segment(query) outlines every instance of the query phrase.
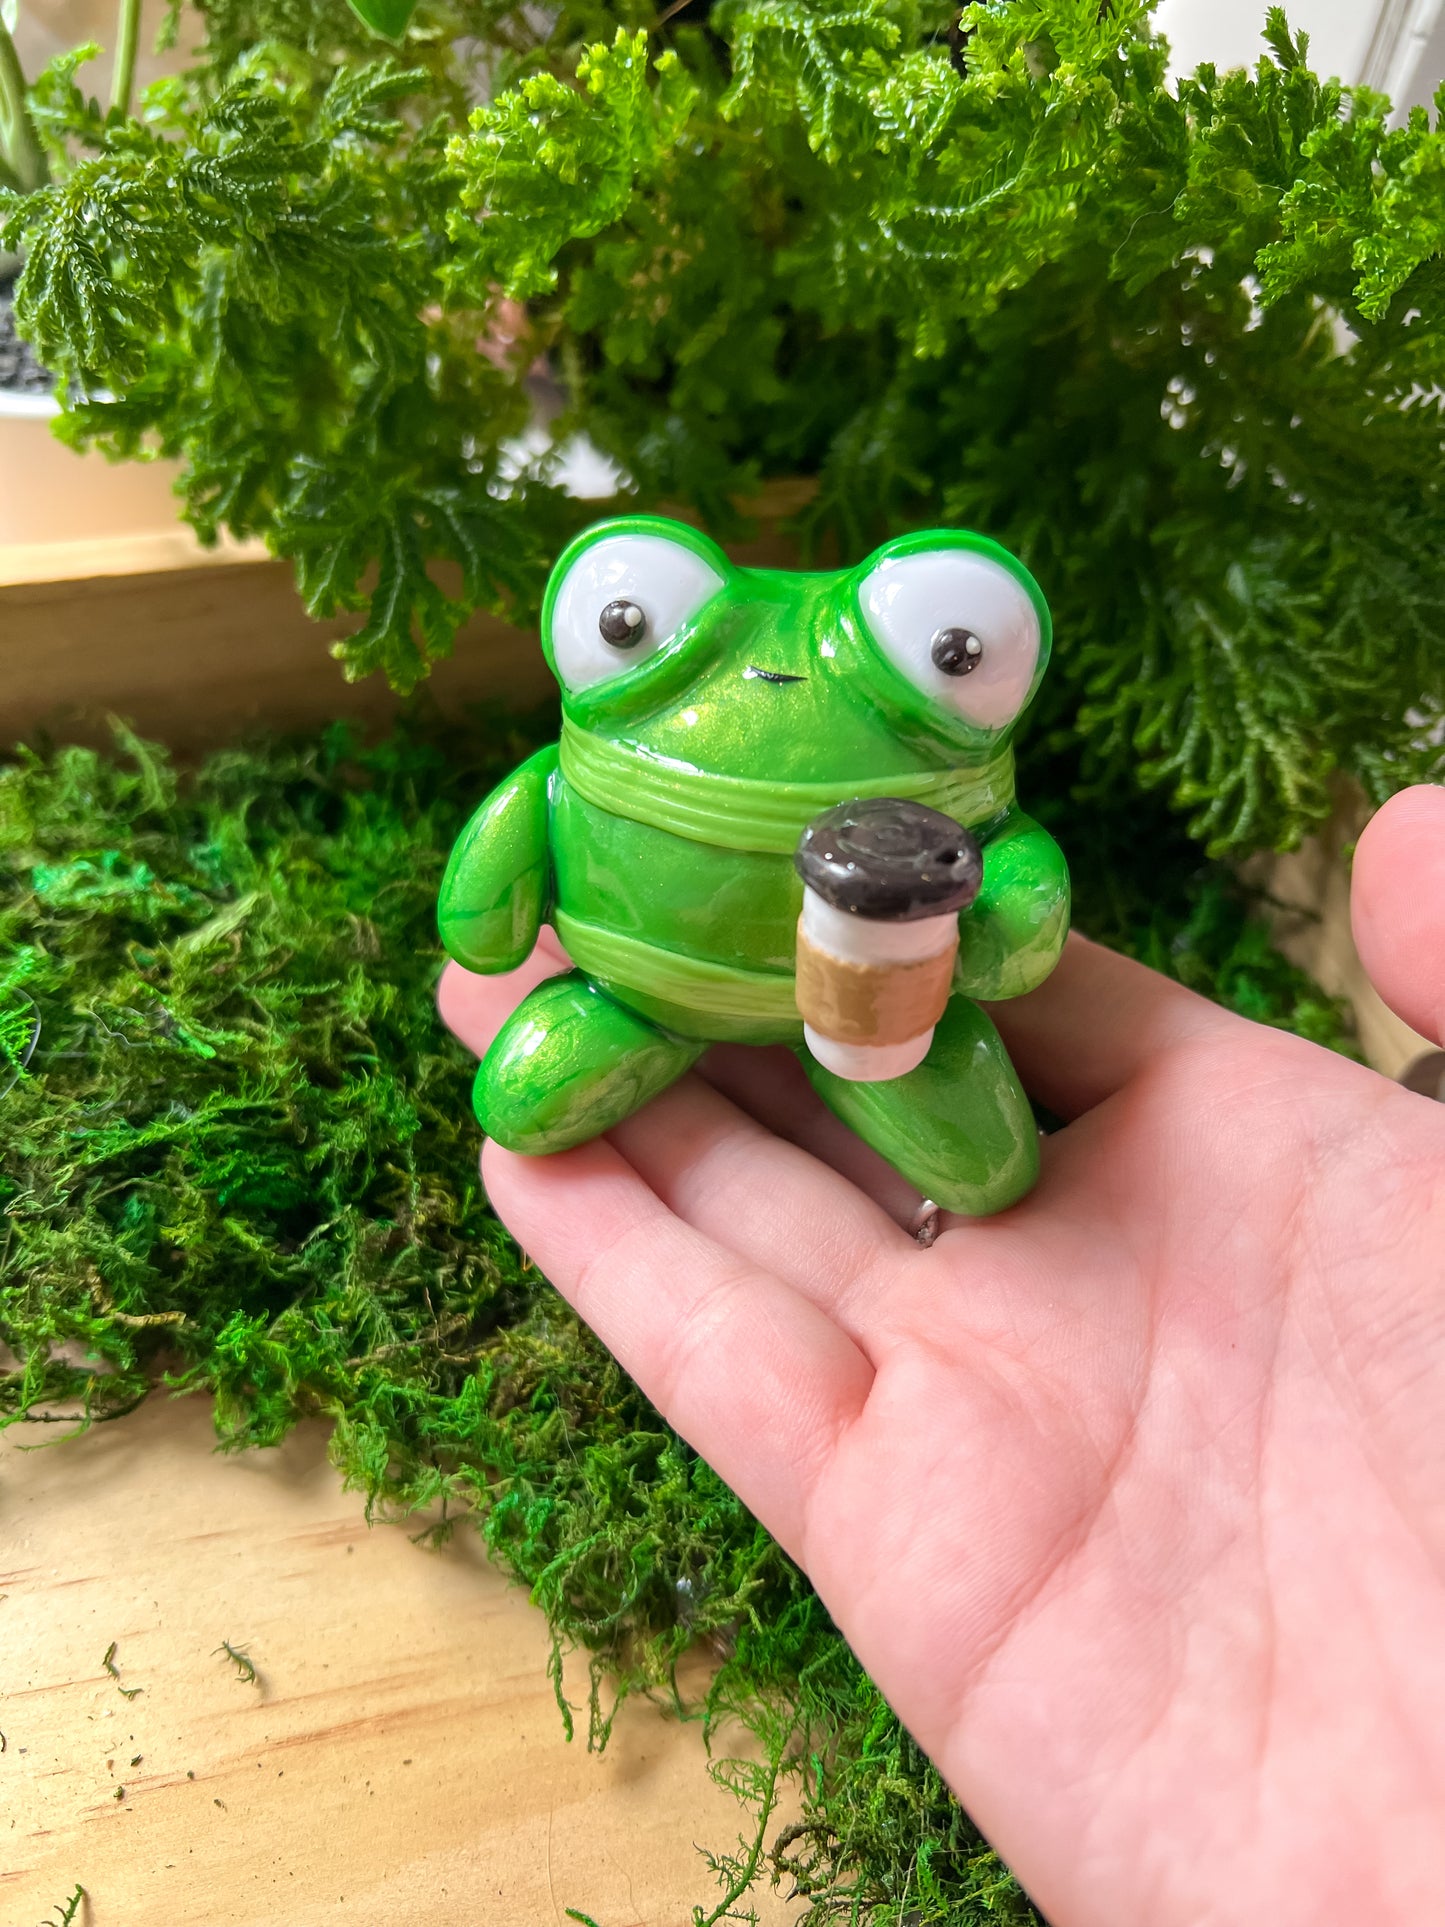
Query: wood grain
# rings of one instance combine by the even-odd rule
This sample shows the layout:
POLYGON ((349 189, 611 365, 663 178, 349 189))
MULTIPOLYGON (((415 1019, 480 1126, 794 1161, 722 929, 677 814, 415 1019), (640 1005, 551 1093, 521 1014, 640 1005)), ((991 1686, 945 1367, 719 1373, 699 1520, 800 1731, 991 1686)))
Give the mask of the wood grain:
MULTIPOLYGON (((202 1401, 153 1398, 136 1414, 49 1449, 31 1450, 37 1427, 11 1430, 0 1448, 0 1921, 32 1927, 81 1883, 86 1927, 401 1927, 443 1921, 490 1927, 564 1927, 567 1907, 587 1912, 603 1927, 685 1927, 694 1904, 717 1896, 696 1845, 732 1847, 741 1809, 709 1780, 700 1732, 642 1701, 623 1709, 611 1747, 599 1757, 566 1740, 545 1673, 548 1645, 543 1618, 488 1565, 469 1529, 438 1553, 418 1548, 399 1526, 368 1526, 325 1458, 322 1426, 308 1426, 278 1450, 220 1457, 202 1401), (260 1685, 246 1685, 218 1649, 224 1639, 250 1653, 260 1685), (101 1663, 113 1640, 119 1683, 101 1663)), ((779 1897, 764 1894, 758 1908, 769 1927, 795 1917, 779 1897)))
MULTIPOLYGON (((277 561, 259 543, 225 542, 207 551, 177 519, 167 464, 110 466, 98 454, 79 456, 53 439, 47 420, 0 420, 0 743, 44 730, 57 740, 108 742, 108 716, 121 715, 141 733, 189 754, 261 729, 316 729, 339 717, 379 729, 397 712, 397 699, 379 675, 347 684, 329 646, 360 626, 359 615, 321 622, 306 616, 289 563, 277 561)), ((481 702, 516 711, 556 697, 535 633, 479 613, 462 626, 451 655, 426 680, 426 698, 453 715, 481 702)), ((755 566, 795 565, 798 552, 783 527, 816 490, 802 480, 770 483, 746 507, 756 533, 729 550, 738 562, 755 566)), ((442 563, 434 575, 447 594, 460 595, 460 572, 442 563)), ((628 505, 598 501, 598 519, 628 505)))
MULTIPOLYGON (((316 729, 339 717, 377 728, 397 712, 398 700, 379 676, 347 684, 328 647, 356 625, 355 620, 321 623, 305 615, 290 567, 248 544, 207 553, 184 531, 88 544, 82 559, 72 544, 0 550, 0 741, 46 730, 57 740, 107 742, 109 715, 121 715, 143 735, 193 753, 259 729, 316 729)), ((428 684, 429 698, 453 713, 479 701, 517 710, 556 695, 534 635, 478 614, 461 629, 452 659, 438 667, 428 684)))

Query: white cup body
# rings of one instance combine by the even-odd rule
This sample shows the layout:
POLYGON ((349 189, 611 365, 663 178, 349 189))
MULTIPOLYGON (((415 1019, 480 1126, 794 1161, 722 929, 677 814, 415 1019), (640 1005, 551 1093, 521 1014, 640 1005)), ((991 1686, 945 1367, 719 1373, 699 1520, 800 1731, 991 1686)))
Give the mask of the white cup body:
MULTIPOLYGON (((875 966, 918 963, 953 947, 958 939, 958 912, 908 921, 888 921, 866 918, 831 906, 809 887, 804 889, 800 930, 814 948, 845 964, 875 966)), ((922 1063, 933 1039, 933 1026, 902 1042, 874 1045, 826 1038, 805 1022, 804 1035, 809 1051, 824 1068, 849 1081, 878 1082, 904 1075, 922 1063)))

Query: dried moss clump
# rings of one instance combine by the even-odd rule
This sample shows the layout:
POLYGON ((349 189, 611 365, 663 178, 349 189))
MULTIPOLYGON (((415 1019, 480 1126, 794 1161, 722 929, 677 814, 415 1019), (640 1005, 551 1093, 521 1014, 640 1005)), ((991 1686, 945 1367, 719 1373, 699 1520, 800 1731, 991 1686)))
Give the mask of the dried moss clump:
MULTIPOLYGON (((331 1417, 336 1464, 375 1506, 472 1515, 495 1556, 534 1591, 562 1650, 580 1644, 594 1656, 590 1737, 603 1741, 617 1693, 669 1685, 674 1661, 697 1638, 723 1656, 707 1713, 737 1715, 761 1737, 764 1764, 717 1767, 753 1806, 743 1846, 716 1862, 724 1893, 696 1919, 747 1918, 746 1890, 772 1870, 811 1899, 813 1920, 889 1927, 1034 1921, 1032 1909, 854 1663, 800 1574, 539 1279, 491 1217, 478 1187, 467 1061, 433 1016, 435 892, 448 845, 479 793, 530 745, 510 725, 494 724, 461 740, 415 726, 364 752, 339 728, 314 741, 219 752, 183 781, 160 752, 122 733, 114 753, 19 751, 0 767, 0 1331, 18 1361, 0 1376, 2 1421, 108 1418, 131 1407, 156 1380, 211 1395, 225 1446, 274 1444, 303 1413, 331 1417), (771 1795, 782 1772, 801 1780, 804 1821, 775 1838, 771 1795)), ((1229 881, 1168 825, 1070 810, 1068 770, 1040 772, 1080 876, 1085 922, 1255 1014, 1337 1041, 1339 1013, 1272 952, 1229 881)))

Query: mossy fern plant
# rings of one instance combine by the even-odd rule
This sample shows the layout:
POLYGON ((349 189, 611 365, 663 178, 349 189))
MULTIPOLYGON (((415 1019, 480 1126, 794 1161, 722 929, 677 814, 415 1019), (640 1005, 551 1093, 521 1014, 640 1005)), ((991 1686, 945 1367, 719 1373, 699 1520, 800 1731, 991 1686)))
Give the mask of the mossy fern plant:
POLYGON ((6 244, 27 251, 19 320, 69 386, 63 434, 126 456, 157 446, 182 460, 184 509, 202 533, 260 534, 289 558, 315 613, 361 612, 342 664, 414 686, 475 606, 532 610, 549 560, 579 510, 554 486, 545 456, 516 473, 539 360, 563 388, 553 445, 583 431, 619 465, 638 501, 680 504, 726 536, 767 477, 815 483, 798 534, 850 558, 899 527, 953 521, 984 528, 1024 555, 1053 600, 1061 646, 1045 721, 1082 732, 1088 784, 1160 790, 1216 854, 1291 843, 1329 812, 1329 778, 1343 769, 1374 793, 1441 767, 1427 725, 1445 702, 1437 622, 1445 591, 1440 395, 1445 365, 1445 134, 1423 109, 1393 129, 1381 97, 1318 78, 1275 7, 1255 71, 1170 79, 1145 0, 704 0, 570 0, 537 13, 490 0, 429 0, 385 17, 394 52, 340 0, 202 0, 200 65, 149 90, 139 117, 102 113, 78 88, 79 55, 43 74, 28 102, 51 180, 3 202, 6 244))

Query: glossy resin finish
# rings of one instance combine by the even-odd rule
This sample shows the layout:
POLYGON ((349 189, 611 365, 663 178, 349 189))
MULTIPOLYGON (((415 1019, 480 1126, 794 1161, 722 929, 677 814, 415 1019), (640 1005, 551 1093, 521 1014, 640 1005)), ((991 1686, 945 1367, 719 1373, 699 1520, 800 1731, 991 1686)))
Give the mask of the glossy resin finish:
POLYGON ((1058 846, 1015 804, 1010 733, 1047 666, 1051 626, 1042 596, 1023 565, 983 537, 952 530, 900 538, 851 571, 807 574, 737 568, 700 533, 654 517, 630 517, 598 525, 560 558, 543 607, 543 646, 563 691, 563 736, 520 767, 483 804, 456 844, 443 885, 439 923, 448 952, 472 971, 505 972, 525 960, 544 920, 555 927, 577 969, 531 993, 500 1034, 478 1070, 474 1101, 483 1128, 515 1151, 543 1153, 578 1144, 612 1126, 666 1087, 714 1040, 791 1044, 823 1099, 929 1197, 951 1210, 982 1214, 1016 1201, 1036 1175, 1038 1146, 1029 1108, 995 1029, 976 1004, 1031 990, 1053 968, 1068 927, 1068 878, 1058 846), (983 857, 982 887, 962 914, 951 998, 923 1064, 884 1082, 850 1083, 826 1070, 807 1052, 793 990, 802 884, 793 857, 806 826, 839 802, 891 796, 939 810, 973 833, 983 857))

